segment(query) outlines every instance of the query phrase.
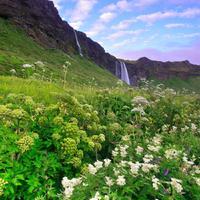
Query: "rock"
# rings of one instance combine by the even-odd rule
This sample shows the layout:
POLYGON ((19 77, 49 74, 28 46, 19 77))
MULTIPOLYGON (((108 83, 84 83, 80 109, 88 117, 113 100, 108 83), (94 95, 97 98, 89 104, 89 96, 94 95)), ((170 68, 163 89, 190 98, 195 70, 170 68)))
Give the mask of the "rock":
POLYGON ((186 79, 193 76, 200 76, 200 66, 191 64, 189 61, 175 62, 169 62, 154 61, 144 57, 145 58, 141 58, 136 61, 125 61, 126 63, 130 78, 132 83, 137 84, 139 80, 143 78, 148 79, 153 77, 162 80, 166 80, 174 77, 178 77, 182 79, 186 79))

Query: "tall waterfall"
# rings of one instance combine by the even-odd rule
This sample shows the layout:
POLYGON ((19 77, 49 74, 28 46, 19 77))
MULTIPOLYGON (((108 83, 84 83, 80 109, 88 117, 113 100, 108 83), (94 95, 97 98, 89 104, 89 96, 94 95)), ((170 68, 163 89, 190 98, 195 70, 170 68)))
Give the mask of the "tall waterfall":
POLYGON ((126 65, 124 62, 120 61, 118 62, 116 62, 116 76, 117 76, 122 80, 128 84, 130 85, 130 81, 126 65))
POLYGON ((83 56, 82 51, 78 38, 76 30, 74 30, 74 34, 75 36, 76 42, 79 52, 80 56, 84 57, 83 56))

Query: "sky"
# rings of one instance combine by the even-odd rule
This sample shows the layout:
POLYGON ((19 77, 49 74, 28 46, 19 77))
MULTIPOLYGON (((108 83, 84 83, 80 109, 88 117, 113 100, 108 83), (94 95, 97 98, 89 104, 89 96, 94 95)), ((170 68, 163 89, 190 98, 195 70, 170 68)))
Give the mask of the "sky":
POLYGON ((135 60, 141 57, 147 57, 154 60, 169 61, 177 61, 188 60, 192 63, 196 64, 200 64, 200 0, 117 0, 53 0, 56 7, 57 7, 62 18, 70 24, 74 28, 87 34, 87 36, 96 41, 104 47, 106 51, 114 55, 119 58, 135 60))

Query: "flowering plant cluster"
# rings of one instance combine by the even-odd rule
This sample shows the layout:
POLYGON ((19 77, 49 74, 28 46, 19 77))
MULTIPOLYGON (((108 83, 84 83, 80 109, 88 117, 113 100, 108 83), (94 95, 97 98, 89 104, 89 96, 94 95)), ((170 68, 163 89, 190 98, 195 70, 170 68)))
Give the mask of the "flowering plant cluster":
POLYGON ((49 199, 57 198, 60 190, 60 184, 59 180, 62 174, 67 174, 70 178, 87 170, 87 165, 98 157, 105 139, 104 132, 104 127, 100 124, 100 120, 98 116, 98 112, 90 105, 85 103, 81 103, 76 97, 69 95, 65 95, 62 100, 55 104, 45 105, 34 101, 31 97, 20 94, 10 94, 0 100, 0 161, 0 178, 2 177, 0 188, 1 195, 5 198, 29 198, 33 199, 39 196, 43 196, 49 199))
POLYGON ((82 200, 111 199, 171 199, 196 200, 200 199, 200 176, 199 159, 200 149, 199 145, 200 123, 200 106, 198 94, 187 95, 186 93, 176 92, 170 89, 166 89, 159 87, 146 89, 126 89, 117 86, 116 88, 99 90, 91 95, 84 96, 70 92, 63 94, 54 94, 58 101, 51 104, 43 103, 22 94, 11 94, 0 97, 0 194, 2 199, 35 199, 39 200, 52 199, 78 199, 82 200))

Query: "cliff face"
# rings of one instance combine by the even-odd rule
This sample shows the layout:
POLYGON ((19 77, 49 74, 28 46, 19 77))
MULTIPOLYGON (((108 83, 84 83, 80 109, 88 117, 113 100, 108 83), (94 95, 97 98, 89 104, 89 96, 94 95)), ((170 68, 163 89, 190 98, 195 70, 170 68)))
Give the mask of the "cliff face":
MULTIPOLYGON (((54 6, 53 2, 48 0, 0 0, 0 17, 7 19, 12 23, 18 26, 24 30, 30 36, 36 41, 42 45, 47 48, 57 48, 69 53, 78 53, 78 48, 76 44, 76 41, 73 28, 66 22, 62 20, 58 13, 57 9, 54 6)), ((152 61, 146 58, 142 58, 137 61, 123 61, 126 63, 131 81, 135 86, 140 78, 144 78, 155 77, 161 79, 167 79, 176 76, 183 78, 187 78, 191 76, 200 76, 200 67, 195 65, 190 64, 188 61, 180 62, 166 62, 152 61)), ((84 56, 92 60, 97 64, 102 67, 108 70, 114 74, 116 74, 116 63, 117 59, 113 56, 105 52, 105 50, 100 45, 89 38, 85 34, 81 32, 77 32, 77 34, 84 56)))
POLYGON ((191 64, 189 61, 175 62, 168 62, 154 61, 144 57, 136 61, 126 61, 126 63, 131 81, 133 85, 137 84, 140 79, 143 78, 149 79, 147 78, 155 77, 161 80, 166 80, 173 77, 178 77, 182 79, 186 79, 193 76, 200 76, 200 66, 191 64))

